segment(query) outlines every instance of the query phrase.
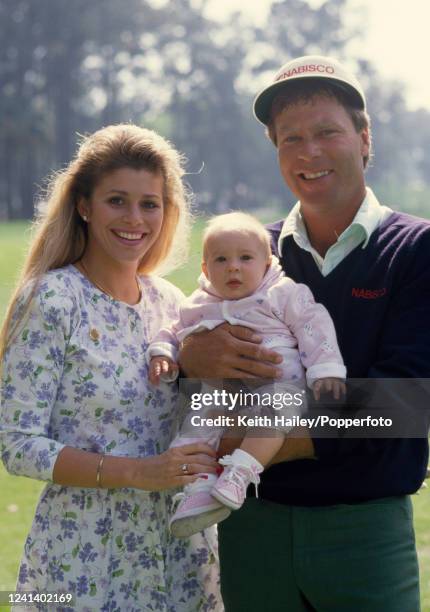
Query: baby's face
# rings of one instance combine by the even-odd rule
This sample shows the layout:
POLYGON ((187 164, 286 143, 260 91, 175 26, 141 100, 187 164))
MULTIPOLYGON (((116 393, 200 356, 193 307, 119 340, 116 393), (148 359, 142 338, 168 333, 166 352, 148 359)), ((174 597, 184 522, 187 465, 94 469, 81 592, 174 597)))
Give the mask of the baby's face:
POLYGON ((243 298, 253 294, 261 282, 270 264, 270 259, 264 246, 256 235, 230 231, 208 237, 205 247, 205 260, 202 265, 202 270, 222 298, 229 300, 234 300, 243 298))

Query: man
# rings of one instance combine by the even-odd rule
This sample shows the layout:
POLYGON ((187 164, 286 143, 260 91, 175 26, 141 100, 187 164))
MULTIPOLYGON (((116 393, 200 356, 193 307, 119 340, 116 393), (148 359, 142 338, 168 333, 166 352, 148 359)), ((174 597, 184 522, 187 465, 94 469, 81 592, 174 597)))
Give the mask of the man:
MULTIPOLYGON (((365 168, 370 156, 371 140, 365 97, 360 84, 341 64, 329 57, 305 56, 294 60, 281 67, 273 82, 255 98, 254 111, 277 148, 281 175, 299 201, 284 221, 272 225, 273 249, 288 276, 311 287, 316 300, 324 304, 333 318, 349 378, 426 378, 430 376, 430 328, 428 321, 430 298, 430 272, 426 260, 430 251, 430 223, 383 207, 365 184, 365 168)), ((222 591, 227 612, 279 611, 298 612, 414 612, 419 610, 419 587, 411 505, 408 495, 418 490, 424 477, 428 458, 428 439, 355 439, 318 437, 303 429, 301 438, 288 438, 274 465, 263 474, 258 499, 248 498, 243 508, 219 524, 222 591)), ((242 328, 224 326, 189 338, 180 355, 182 369, 192 377, 275 376, 277 356, 259 347, 254 334, 242 328)), ((388 394, 386 400, 395 407, 397 396, 388 394)))

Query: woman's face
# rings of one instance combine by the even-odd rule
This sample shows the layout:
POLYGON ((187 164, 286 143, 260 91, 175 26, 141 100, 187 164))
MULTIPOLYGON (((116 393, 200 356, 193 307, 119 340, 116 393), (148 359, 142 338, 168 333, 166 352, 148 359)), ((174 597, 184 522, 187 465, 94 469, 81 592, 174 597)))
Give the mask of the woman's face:
POLYGON ((163 223, 163 176, 146 170, 124 167, 103 176, 94 189, 89 201, 81 201, 78 208, 81 215, 88 218, 88 251, 102 259, 119 262, 137 265, 158 238, 163 223))

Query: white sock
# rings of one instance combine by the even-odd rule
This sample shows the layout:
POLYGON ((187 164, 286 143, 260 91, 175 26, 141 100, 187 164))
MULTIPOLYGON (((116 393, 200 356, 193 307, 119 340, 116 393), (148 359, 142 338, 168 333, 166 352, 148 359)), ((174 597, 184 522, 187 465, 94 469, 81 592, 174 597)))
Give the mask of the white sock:
POLYGON ((242 449, 238 448, 239 449, 235 449, 231 456, 234 463, 239 463, 247 467, 255 467, 258 473, 260 473, 264 470, 264 466, 261 465, 255 457, 242 449))

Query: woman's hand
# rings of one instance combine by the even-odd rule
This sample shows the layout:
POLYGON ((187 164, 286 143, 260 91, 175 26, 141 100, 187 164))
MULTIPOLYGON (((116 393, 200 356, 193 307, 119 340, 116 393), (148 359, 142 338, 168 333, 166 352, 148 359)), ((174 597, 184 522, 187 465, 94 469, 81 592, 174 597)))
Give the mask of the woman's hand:
POLYGON ((242 326, 232 326, 225 323, 212 330, 192 334, 185 339, 181 348, 178 361, 182 369, 189 378, 207 379, 212 378, 276 378, 283 373, 274 365, 282 362, 282 357, 274 351, 260 346, 262 338, 250 329, 242 326))
POLYGON ((134 460, 134 467, 130 487, 153 491, 159 491, 176 487, 181 487, 195 481, 200 473, 217 473, 218 467, 215 450, 205 443, 197 442, 192 444, 171 448, 159 455, 134 460))

